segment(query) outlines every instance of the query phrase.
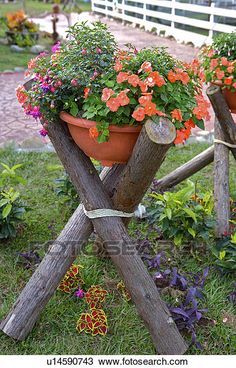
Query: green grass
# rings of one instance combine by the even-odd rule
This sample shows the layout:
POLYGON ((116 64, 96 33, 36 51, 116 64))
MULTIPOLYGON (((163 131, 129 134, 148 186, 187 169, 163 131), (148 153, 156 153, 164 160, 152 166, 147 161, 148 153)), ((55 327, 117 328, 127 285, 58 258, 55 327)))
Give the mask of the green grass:
POLYGON ((20 54, 11 51, 9 46, 0 44, 0 56, 1 54, 0 61, 0 71, 11 70, 15 68, 16 67, 24 67, 26 70, 28 61, 32 58, 36 56, 35 55, 29 52, 24 52, 20 54))
MULTIPOLYGON (((24 1, 25 5, 25 9, 24 7, 23 10, 30 16, 35 17, 42 14, 46 12, 51 12, 53 4, 53 2, 49 3, 44 3, 43 1, 31 0, 26 0, 24 1)), ((17 11, 18 10, 22 9, 22 1, 17 1, 19 2, 13 3, 1 4, 0 11, 0 16, 4 16, 8 13, 17 11)), ((84 11, 90 11, 91 9, 91 4, 89 3, 85 3, 79 0, 78 4, 81 10, 84 11)), ((62 5, 61 8, 62 10, 62 5)))
MULTIPOLYGON (((109 291, 109 295, 104 305, 104 309, 108 316, 109 332, 105 337, 92 337, 85 334, 78 334, 75 328, 76 322, 81 312, 87 310, 84 301, 78 301, 67 295, 57 291, 46 307, 32 332, 25 341, 17 343, 0 332, 0 350, 2 354, 140 354, 155 354, 149 334, 136 312, 134 305, 123 300, 116 290, 115 285, 119 278, 110 260, 96 258, 92 256, 81 256, 79 262, 84 266, 83 275, 87 287, 92 284, 99 284, 109 291)), ((57 164, 58 160, 54 153, 18 153, 7 149, 0 151, 0 161, 12 165, 16 163, 24 163, 21 173, 27 180, 27 186, 22 188, 23 198, 31 209, 26 216, 24 227, 17 238, 0 244, 0 320, 6 315, 20 291, 31 275, 33 271, 25 270, 17 264, 17 252, 29 250, 37 243, 40 254, 44 254, 43 244, 47 241, 54 239, 64 226, 70 215, 70 209, 59 200, 54 191, 54 179, 61 175, 60 171, 48 171, 46 166, 57 164)), ((189 349, 188 354, 234 354, 236 343, 232 325, 222 322, 226 315, 236 318, 234 308, 227 300, 227 296, 232 288, 233 277, 221 275, 212 269, 207 280, 205 298, 203 305, 209 309, 207 315, 210 319, 215 320, 215 324, 198 327, 197 335, 204 347, 204 351, 196 350, 195 346, 189 349)), ((162 167, 158 176, 164 175, 206 148, 206 145, 200 144, 172 149, 162 167)), ((178 252, 172 262, 181 270, 194 272, 203 269, 209 261, 209 255, 204 255, 200 260, 184 250, 178 252)), ((212 185, 212 164, 192 177, 196 180, 205 188, 210 189, 212 185)), ((145 236, 147 230, 145 224, 133 221, 129 229, 132 235, 138 225, 145 236)), ((236 182, 231 161, 231 185, 236 182)))
MULTIPOLYGON (((11 51, 9 46, 4 44, 0 44, 0 72, 7 70, 11 70, 17 67, 22 67, 27 68, 27 62, 36 55, 26 51, 22 53, 18 54, 11 51)), ((25 11, 29 16, 36 17, 46 12, 51 12, 52 7, 52 3, 45 3, 41 1, 36 1, 31 0, 29 1, 25 1, 25 11)), ((22 3, 19 1, 15 3, 0 4, 0 17, 4 16, 8 13, 14 12, 22 8, 22 3)), ((91 4, 78 1, 78 5, 82 11, 91 11, 91 4)), ((43 45, 46 44, 47 46, 53 42, 49 39, 46 40, 41 38, 38 43, 43 45)), ((0 26, 0 38, 5 38, 5 27, 0 26)))

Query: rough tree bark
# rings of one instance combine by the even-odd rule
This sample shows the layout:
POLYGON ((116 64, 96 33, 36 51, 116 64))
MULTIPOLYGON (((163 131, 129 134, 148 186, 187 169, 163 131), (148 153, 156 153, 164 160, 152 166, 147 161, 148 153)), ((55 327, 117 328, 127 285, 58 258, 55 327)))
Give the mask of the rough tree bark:
MULTIPOLYGON (((187 347, 171 318, 167 308, 160 298, 158 294, 154 283, 148 274, 140 258, 136 253, 135 246, 129 238, 123 223, 119 218, 110 217, 92 220, 97 233, 107 242, 107 248, 110 255, 124 279, 130 293, 151 334, 155 347, 160 354, 179 354, 185 352, 187 347), (113 255, 114 246, 111 244, 116 244, 119 254, 113 255), (121 252, 120 245, 123 247, 121 252)), ((67 260, 67 255, 64 260, 60 255, 60 262, 53 265, 54 255, 51 260, 44 260, 24 290, 10 313, 1 326, 2 330, 9 335, 17 339, 23 339, 32 328, 42 308, 40 301, 45 305, 52 294, 61 278, 65 273, 71 262, 67 260), (46 289, 51 290, 45 303, 44 293, 46 289), (34 292, 35 286, 38 287, 36 296, 34 292), (60 266, 60 270, 55 270, 54 266, 60 266), (37 300, 32 302, 32 296, 35 296, 37 300), (52 275, 47 271, 53 271, 52 275)), ((52 141, 62 161, 74 184, 79 191, 86 209, 89 210, 99 208, 113 208, 112 203, 103 187, 91 162, 77 147, 68 135, 64 124, 57 124, 56 126, 52 125, 49 130, 52 141)), ((79 240, 86 241, 92 229, 89 221, 79 209, 73 216, 79 223, 72 222, 74 227, 78 226, 83 229, 79 240)), ((68 236, 69 229, 67 226, 67 235, 64 228, 64 237, 68 236)))
MULTIPOLYGON (((214 197, 215 201, 216 223, 216 236, 220 237, 224 234, 229 232, 230 208, 230 202, 229 179, 229 149, 223 144, 215 144, 214 157, 214 197)), ((220 124, 216 116, 215 121, 215 139, 224 140, 225 137, 220 124)))
MULTIPOLYGON (((232 115, 230 111, 223 95, 219 86, 210 86, 207 90, 207 94, 210 100, 216 116, 221 127, 222 132, 221 136, 221 140, 234 145, 236 144, 236 125, 232 117, 232 115)), ((231 148, 229 147, 235 159, 236 159, 236 148, 231 148)))

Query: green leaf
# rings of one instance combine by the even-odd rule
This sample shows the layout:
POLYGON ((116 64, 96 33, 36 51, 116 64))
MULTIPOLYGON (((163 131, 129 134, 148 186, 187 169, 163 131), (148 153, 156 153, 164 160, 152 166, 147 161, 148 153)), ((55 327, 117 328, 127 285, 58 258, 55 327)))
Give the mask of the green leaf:
POLYGON ((8 202, 8 199, 2 199, 0 202, 0 207, 1 207, 5 206, 8 202))
POLYGON ((190 217, 195 221, 193 222, 197 222, 197 219, 195 214, 191 209, 187 208, 183 208, 183 211, 189 215, 189 217, 190 217))
POLYGON ((170 221, 172 217, 172 212, 170 208, 167 208, 165 211, 167 216, 170 221))
POLYGON ((219 259, 222 260, 224 259, 226 255, 226 251, 224 250, 220 252, 219 255, 219 259))
POLYGON ((4 208, 2 212, 2 217, 3 219, 7 217, 10 213, 12 209, 12 206, 9 202, 4 208))
POLYGON ((188 228, 188 232, 193 236, 194 239, 196 237, 196 233, 194 229, 190 228, 188 228))
POLYGON ((79 111, 78 106, 75 102, 71 102, 70 107, 70 114, 75 117, 77 116, 78 112, 79 111))

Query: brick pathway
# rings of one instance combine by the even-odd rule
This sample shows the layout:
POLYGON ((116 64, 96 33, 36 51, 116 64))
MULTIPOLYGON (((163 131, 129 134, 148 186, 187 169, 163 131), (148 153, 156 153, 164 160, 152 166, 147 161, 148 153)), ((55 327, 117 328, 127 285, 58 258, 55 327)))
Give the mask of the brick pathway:
MULTIPOLYGON (((34 120, 25 116, 15 97, 15 89, 17 85, 23 82, 24 78, 23 73, 18 73, 6 74, 2 73, 0 76, 0 147, 9 142, 13 142, 25 148, 38 148, 45 145, 48 141, 40 137, 38 132, 41 125, 34 120)), ((112 32, 115 36, 121 46, 127 43, 134 43, 138 49, 149 46, 164 46, 168 47, 170 53, 182 60, 189 61, 196 56, 198 50, 190 46, 177 44, 175 41, 162 38, 135 28, 122 26, 121 23, 107 19, 103 19, 104 22, 108 24, 112 32)), ((211 131, 213 127, 213 123, 211 118, 211 122, 207 122, 207 130, 211 131)), ((92 16, 87 14, 86 19, 91 20, 95 19, 92 16)), ((50 22, 47 27, 51 26, 50 22)))

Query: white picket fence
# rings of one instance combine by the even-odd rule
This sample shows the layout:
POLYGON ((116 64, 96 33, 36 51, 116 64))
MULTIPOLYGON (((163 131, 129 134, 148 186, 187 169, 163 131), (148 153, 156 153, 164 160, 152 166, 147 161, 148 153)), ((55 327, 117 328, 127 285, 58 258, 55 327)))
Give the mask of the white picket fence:
POLYGON ((223 32, 227 33, 236 30, 236 10, 217 7, 214 2, 209 6, 196 5, 187 3, 182 3, 175 0, 103 0, 92 0, 92 11, 107 16, 120 19, 124 22, 128 22, 140 27, 148 31, 156 31, 156 33, 165 36, 173 36, 179 42, 191 42, 196 46, 200 46, 211 42, 213 34, 217 32, 223 32), (223 17, 227 17, 225 22, 219 21, 223 17), (184 26, 188 29, 180 29, 184 26), (202 21, 201 17, 207 19, 202 21))

